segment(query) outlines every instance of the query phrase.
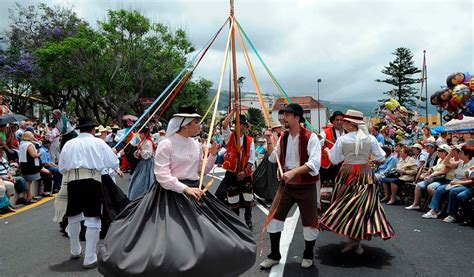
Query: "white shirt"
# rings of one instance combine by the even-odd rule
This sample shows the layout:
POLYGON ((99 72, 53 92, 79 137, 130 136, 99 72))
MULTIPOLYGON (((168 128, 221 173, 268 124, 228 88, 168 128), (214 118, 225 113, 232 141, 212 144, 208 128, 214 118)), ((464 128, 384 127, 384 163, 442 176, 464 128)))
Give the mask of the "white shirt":
MULTIPOLYGON (((255 145, 253 139, 252 142, 250 146, 250 156, 248 162, 249 163, 254 164, 256 159, 255 150, 255 145)), ((229 128, 222 131, 222 132, 224 139, 226 141, 226 145, 228 143, 230 138, 231 132, 229 128)), ((240 140, 240 144, 242 147, 243 143, 244 135, 242 135, 240 140)))
MULTIPOLYGON (((357 132, 351 132, 344 135, 344 136, 337 140, 333 148, 331 149, 329 157, 332 164, 338 164, 344 161, 345 159, 342 149, 344 143, 355 143, 356 137, 357 132)), ((373 135, 369 135, 371 148, 371 154, 374 155, 377 161, 383 161, 385 158, 385 154, 386 154, 380 146, 377 140, 373 135)))
MULTIPOLYGON (((308 154, 308 161, 304 164, 310 168, 309 174, 312 176, 317 176, 319 173, 321 162, 321 149, 320 142, 316 134, 312 133, 310 138, 308 142, 307 150, 308 154)), ((285 168, 289 170, 296 168, 300 166, 299 147, 299 132, 294 138, 289 134, 286 148, 285 163, 285 168)), ((272 153, 269 157, 269 162, 276 163, 276 155, 280 156, 280 141, 282 137, 280 137, 272 153)))
POLYGON ((58 165, 60 172, 64 174, 70 170, 82 168, 87 169, 93 169, 101 172, 105 169, 114 169, 119 167, 119 160, 108 145, 101 139, 95 137, 89 133, 80 133, 78 137, 67 142, 64 146, 61 152, 58 165))

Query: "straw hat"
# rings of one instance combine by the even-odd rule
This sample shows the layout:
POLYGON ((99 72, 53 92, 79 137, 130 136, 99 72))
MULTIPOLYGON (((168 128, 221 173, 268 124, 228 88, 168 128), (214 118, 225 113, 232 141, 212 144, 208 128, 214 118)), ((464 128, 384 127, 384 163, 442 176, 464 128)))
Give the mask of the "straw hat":
POLYGON ((356 125, 365 124, 365 123, 363 120, 363 113, 359 111, 349 109, 343 117, 344 120, 356 124, 356 125))
POLYGON ((444 151, 448 153, 450 153, 451 149, 451 147, 450 146, 446 144, 443 144, 438 146, 438 151, 444 151))
POLYGON ((106 126, 105 128, 108 133, 112 132, 112 128, 110 126, 106 126))
POLYGON ((97 127, 97 131, 98 133, 107 132, 107 130, 108 129, 104 128, 104 126, 100 125, 97 127))
POLYGON ((282 123, 281 125, 280 121, 273 121, 271 124, 271 129, 280 128, 282 127, 282 123))

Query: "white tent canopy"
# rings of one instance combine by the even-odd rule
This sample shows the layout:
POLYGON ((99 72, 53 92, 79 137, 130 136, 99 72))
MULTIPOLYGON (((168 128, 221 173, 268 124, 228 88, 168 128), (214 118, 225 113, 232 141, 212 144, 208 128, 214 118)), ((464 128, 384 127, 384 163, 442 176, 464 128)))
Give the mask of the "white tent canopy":
POLYGON ((462 120, 454 119, 450 121, 445 124, 446 130, 447 131, 452 131, 465 130, 474 129, 474 117, 469 117, 465 116, 462 120))

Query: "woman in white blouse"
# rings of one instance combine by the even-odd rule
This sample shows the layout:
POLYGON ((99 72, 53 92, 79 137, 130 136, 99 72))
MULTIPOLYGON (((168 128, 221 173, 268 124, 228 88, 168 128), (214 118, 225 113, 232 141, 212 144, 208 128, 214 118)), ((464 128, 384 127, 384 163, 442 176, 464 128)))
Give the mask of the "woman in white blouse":
POLYGON ((333 165, 343 162, 342 166, 336 178, 336 183, 331 204, 319 223, 334 233, 348 237, 349 241, 341 252, 353 250, 358 254, 362 254, 363 250, 360 245, 360 240, 368 240, 375 236, 380 236, 383 240, 394 237, 394 232, 386 217, 379 198, 379 189, 374 179, 374 174, 369 164, 369 156, 374 156, 376 161, 381 162, 385 159, 385 154, 374 137, 369 134, 364 122, 362 113, 358 111, 348 110, 344 116, 344 128, 348 133, 340 137, 328 154, 333 165))

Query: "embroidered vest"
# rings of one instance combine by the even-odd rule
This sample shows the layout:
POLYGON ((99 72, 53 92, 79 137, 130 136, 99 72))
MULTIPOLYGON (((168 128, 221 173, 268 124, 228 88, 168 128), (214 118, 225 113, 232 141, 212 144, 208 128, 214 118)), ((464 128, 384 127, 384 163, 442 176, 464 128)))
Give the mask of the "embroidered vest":
MULTIPOLYGON (((308 143, 312 134, 312 132, 304 128, 300 128, 299 133, 299 146, 298 148, 300 160, 300 166, 304 164, 308 161, 309 157, 307 149, 308 143)), ((315 176, 311 176, 308 172, 304 174, 301 174, 294 177, 291 181, 297 184, 312 184, 316 183, 319 179, 319 175, 315 176)), ((285 132, 280 140, 280 161, 283 169, 285 167, 285 160, 286 156, 287 144, 289 133, 290 132, 286 131, 285 132)))
MULTIPOLYGON (((335 143, 336 141, 335 131, 334 127, 329 127, 324 129, 324 131, 326 135, 326 140, 324 141, 323 150, 326 148, 332 149, 332 148, 334 144, 332 144, 328 141, 335 143)), ((330 167, 331 163, 329 157, 326 152, 327 151, 322 151, 321 156, 321 167, 326 169, 330 167)))
MULTIPOLYGON (((236 132, 232 132, 229 140, 226 146, 226 154, 224 158, 223 168, 227 170, 232 172, 237 173, 237 162, 239 154, 237 150, 236 139, 236 132)), ((241 147, 241 151, 240 151, 242 155, 240 161, 240 171, 244 170, 249 160, 250 156, 250 150, 251 144, 253 140, 250 136, 244 135, 243 145, 241 147)), ((250 168, 247 176, 251 176, 252 172, 250 168)))

